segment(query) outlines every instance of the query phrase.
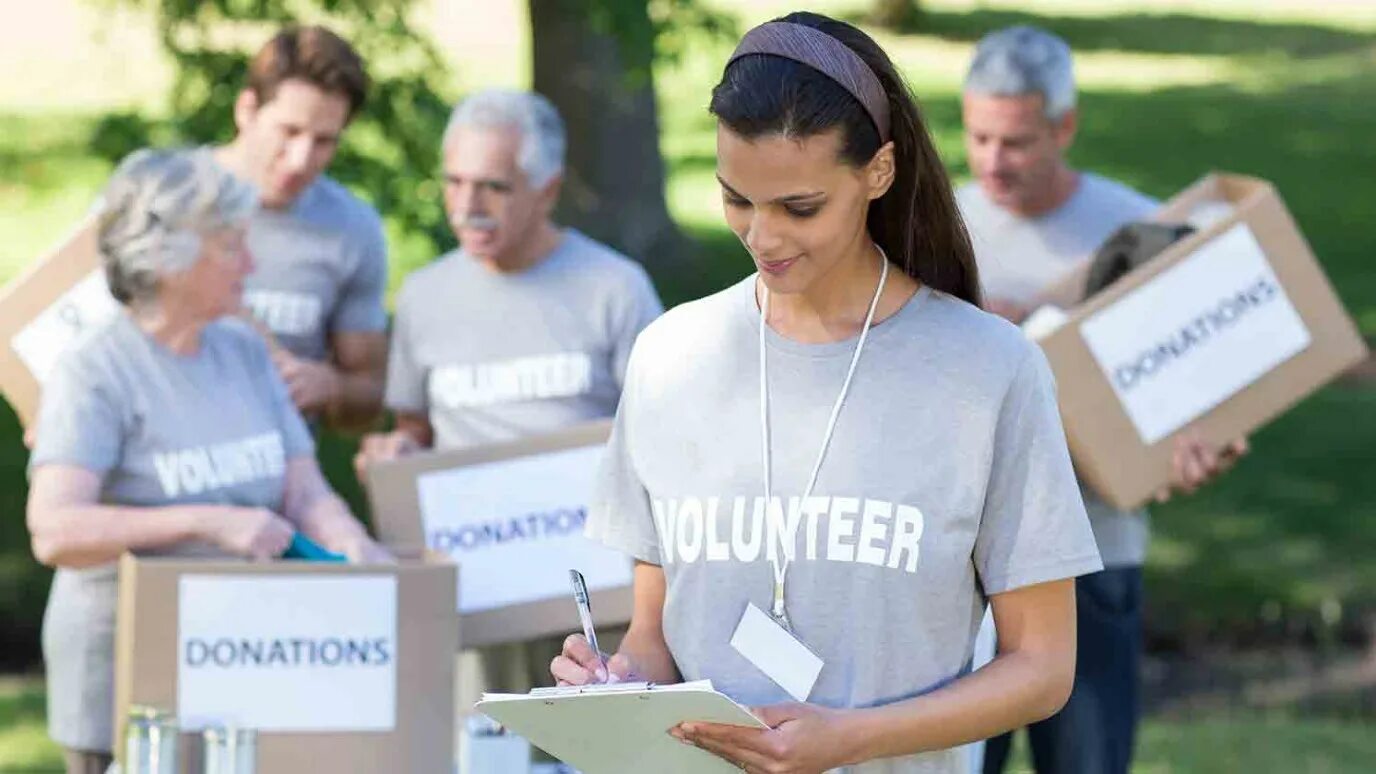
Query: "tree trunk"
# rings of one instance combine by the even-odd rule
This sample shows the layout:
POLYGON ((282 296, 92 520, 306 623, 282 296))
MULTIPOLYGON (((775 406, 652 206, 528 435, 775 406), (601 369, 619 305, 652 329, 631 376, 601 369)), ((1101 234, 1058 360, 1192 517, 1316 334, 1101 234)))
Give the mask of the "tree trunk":
MULTIPOLYGON (((665 167, 659 148, 659 128, 649 49, 638 55, 646 61, 627 61, 624 52, 635 50, 590 27, 588 8, 591 0, 528 0, 532 31, 534 89, 554 102, 567 125, 568 141, 564 186, 556 217, 561 223, 572 226, 642 262, 653 274, 684 269, 696 247, 670 219, 665 200, 665 167), (630 72, 642 74, 634 79, 627 78, 630 72)), ((650 19, 642 2, 633 21, 649 33, 650 19)))

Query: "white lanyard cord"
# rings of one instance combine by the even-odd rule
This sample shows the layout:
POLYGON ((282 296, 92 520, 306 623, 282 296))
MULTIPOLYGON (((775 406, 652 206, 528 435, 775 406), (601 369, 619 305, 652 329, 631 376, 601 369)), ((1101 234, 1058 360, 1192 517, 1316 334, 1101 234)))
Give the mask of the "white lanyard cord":
MULTIPOLYGON (((886 282, 889 266, 881 247, 881 275, 873 297, 844 381, 829 418, 817 458, 800 502, 805 506, 813 491, 840 413, 855 373, 886 282)), ((771 443, 766 346, 766 333, 769 298, 768 287, 761 282, 762 290, 759 336, 759 359, 761 422, 763 454, 763 473, 766 526, 773 525, 771 443)), ((774 580, 771 615, 785 626, 789 625, 785 608, 784 595, 787 573, 795 546, 785 544, 786 520, 781 512, 779 518, 785 522, 777 525, 781 547, 780 557, 770 557, 774 580)))

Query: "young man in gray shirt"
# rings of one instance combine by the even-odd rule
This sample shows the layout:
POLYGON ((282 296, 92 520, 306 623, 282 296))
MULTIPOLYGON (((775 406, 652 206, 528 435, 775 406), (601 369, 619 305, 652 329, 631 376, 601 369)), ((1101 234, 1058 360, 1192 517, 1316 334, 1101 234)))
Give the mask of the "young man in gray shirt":
MULTIPOLYGON (((355 463, 362 478, 366 466, 424 448, 448 449, 512 440, 614 415, 620 398, 630 349, 640 331, 663 311, 647 273, 636 262, 550 219, 560 189, 565 143, 564 123, 545 98, 526 92, 486 91, 470 96, 456 108, 445 133, 443 149, 445 208, 461 247, 408 276, 397 296, 384 403, 396 415, 396 430, 366 437, 355 463)), ((487 681, 492 689, 525 690, 530 682, 547 678, 549 661, 560 652, 561 640, 493 650, 485 654, 487 681)), ((477 677, 470 665, 464 668, 471 684, 477 677)))
POLYGON ((234 105, 236 136, 227 146, 207 150, 222 167, 257 186, 262 204, 249 226, 248 242, 258 267, 245 285, 245 307, 270 334, 275 363, 288 386, 293 401, 305 415, 339 425, 366 425, 380 410, 386 354, 386 313, 382 302, 386 281, 386 246, 378 212, 323 173, 336 152, 342 134, 365 100, 368 82, 361 59, 348 43, 323 27, 287 28, 273 37, 251 60, 246 83, 234 105))
MULTIPOLYGON (((990 34, 979 42, 964 86, 963 115, 967 153, 974 180, 957 190, 957 200, 970 232, 986 296, 986 308, 1018 324, 1027 316, 1036 297, 1073 270, 1122 224, 1148 219, 1159 202, 1120 183, 1070 167, 1065 157, 1077 130, 1076 92, 1070 50, 1057 36, 1032 27, 1015 27, 990 34)), ((1150 537, 1145 509, 1122 511, 1109 505, 1090 489, 1082 487, 1085 504, 1105 570, 1077 578, 1078 657, 1075 689, 1062 712, 1029 728, 1034 764, 1039 774, 1128 771, 1138 715, 1138 670, 1141 651, 1142 570, 1150 537)), ((1177 445, 1174 489, 1190 492, 1223 471, 1246 447, 1243 441, 1218 450, 1188 440, 1177 445)), ((983 763, 986 774, 1001 772, 1008 753, 1009 735, 989 741, 983 763)))

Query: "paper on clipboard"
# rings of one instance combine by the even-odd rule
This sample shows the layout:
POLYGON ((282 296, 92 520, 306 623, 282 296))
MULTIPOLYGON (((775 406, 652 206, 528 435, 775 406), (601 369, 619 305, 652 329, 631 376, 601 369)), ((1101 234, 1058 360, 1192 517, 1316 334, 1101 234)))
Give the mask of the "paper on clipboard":
POLYGON ((660 686, 641 683, 537 690, 527 694, 485 694, 476 709, 522 736, 551 755, 587 774, 637 774, 648 770, 663 774, 728 774, 737 768, 701 749, 679 741, 668 734, 669 729, 684 721, 703 721, 765 728, 764 724, 747 709, 712 688, 710 680, 660 686))

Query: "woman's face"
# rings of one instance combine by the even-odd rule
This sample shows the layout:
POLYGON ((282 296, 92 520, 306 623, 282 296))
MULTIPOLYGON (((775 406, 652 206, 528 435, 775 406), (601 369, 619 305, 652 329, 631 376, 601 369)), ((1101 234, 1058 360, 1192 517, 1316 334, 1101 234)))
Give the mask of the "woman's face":
POLYGON ((187 269, 165 276, 160 284, 163 304, 171 303, 189 311, 196 317, 209 320, 240 311, 245 278, 253 271, 255 263, 245 243, 245 228, 239 224, 201 232, 201 251, 197 260, 187 269))
POLYGON ((865 238, 869 203, 887 190, 892 179, 891 146, 887 146, 862 168, 851 166, 841 158, 842 139, 839 129, 799 140, 776 134, 748 140, 719 123, 717 135, 718 173, 727 224, 747 248, 768 289, 777 293, 801 293, 813 287, 847 258, 858 255, 865 238))

